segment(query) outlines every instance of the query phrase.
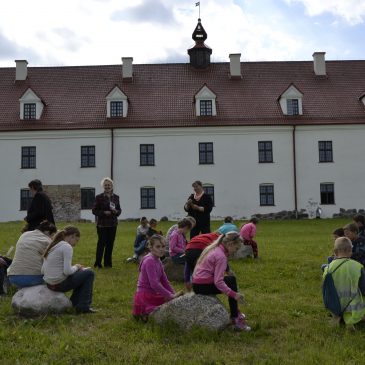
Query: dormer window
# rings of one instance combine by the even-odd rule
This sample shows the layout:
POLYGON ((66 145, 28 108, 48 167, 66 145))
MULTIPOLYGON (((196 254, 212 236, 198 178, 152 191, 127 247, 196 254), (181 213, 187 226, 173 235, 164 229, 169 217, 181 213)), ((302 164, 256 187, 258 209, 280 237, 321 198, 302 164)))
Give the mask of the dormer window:
POLYGON ((40 119, 43 111, 44 105, 44 104, 41 99, 37 96, 33 90, 29 88, 22 96, 19 100, 20 104, 20 119, 23 120, 36 120, 40 119))
POLYGON ((279 101, 282 111, 284 115, 293 116, 303 115, 302 101, 303 95, 294 85, 290 85, 288 89, 280 96, 279 101))
POLYGON ((25 103, 24 106, 24 119, 36 119, 36 103, 25 103))
POLYGON ((128 107, 128 99, 126 95, 122 92, 118 86, 115 86, 110 93, 106 96, 107 104, 107 117, 110 118, 118 118, 127 117, 128 107))
POLYGON ((205 84, 195 96, 196 114, 196 116, 216 116, 216 96, 205 84))

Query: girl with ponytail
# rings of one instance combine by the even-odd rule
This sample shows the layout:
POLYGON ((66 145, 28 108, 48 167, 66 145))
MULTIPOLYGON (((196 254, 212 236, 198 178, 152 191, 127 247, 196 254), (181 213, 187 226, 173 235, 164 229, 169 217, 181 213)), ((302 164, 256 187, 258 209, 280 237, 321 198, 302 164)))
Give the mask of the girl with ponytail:
POLYGON ((244 296, 238 292, 237 284, 235 276, 231 275, 223 276, 228 264, 228 256, 232 256, 241 246, 243 242, 238 233, 233 231, 222 235, 213 243, 204 249, 196 264, 193 275, 193 289, 196 294, 208 295, 224 293, 229 297, 229 304, 232 322, 235 330, 240 330, 250 331, 251 328, 247 325, 244 314, 239 312, 237 302, 244 303, 244 296))
POLYGON ((79 264, 72 265, 73 248, 79 240, 80 236, 80 232, 78 228, 73 226, 67 226, 62 230, 58 231, 44 253, 44 262, 42 268, 42 272, 48 288, 55 291, 65 292, 73 290, 70 300, 78 313, 91 313, 96 312, 91 307, 94 276, 94 272, 88 268, 85 268, 79 264))

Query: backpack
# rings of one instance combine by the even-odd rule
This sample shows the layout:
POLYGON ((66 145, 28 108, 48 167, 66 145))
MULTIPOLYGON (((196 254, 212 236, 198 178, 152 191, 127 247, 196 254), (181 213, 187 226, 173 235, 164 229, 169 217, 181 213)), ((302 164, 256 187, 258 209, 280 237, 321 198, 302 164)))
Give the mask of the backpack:
POLYGON ((340 301, 334 282, 333 278, 333 274, 341 265, 350 260, 344 260, 341 264, 336 267, 336 269, 331 272, 328 270, 326 275, 323 281, 322 288, 322 293, 324 305, 328 310, 338 317, 342 317, 345 311, 351 302, 355 298, 352 298, 346 306, 342 310, 340 301))

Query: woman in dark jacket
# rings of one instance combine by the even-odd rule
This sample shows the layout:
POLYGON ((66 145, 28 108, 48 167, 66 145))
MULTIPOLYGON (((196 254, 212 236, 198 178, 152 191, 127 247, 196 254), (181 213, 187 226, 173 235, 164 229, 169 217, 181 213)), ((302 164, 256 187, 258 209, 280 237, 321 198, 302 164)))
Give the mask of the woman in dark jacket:
POLYGON ((112 267, 112 254, 118 222, 117 218, 121 213, 121 209, 119 200, 119 196, 113 193, 113 181, 109 178, 104 178, 101 182, 102 187, 104 188, 104 192, 96 196, 94 204, 91 212, 96 216, 97 231, 98 237, 96 256, 94 267, 102 268, 102 260, 104 255, 104 267, 112 267))
POLYGON ((196 221, 196 225, 190 232, 190 239, 202 233, 210 233, 210 213, 213 207, 213 203, 211 197, 205 193, 201 181, 195 181, 192 185, 195 194, 191 194, 188 199, 184 206, 184 210, 189 214, 187 215, 194 217, 196 221))
POLYGON ((54 225, 55 223, 52 210, 52 206, 51 202, 49 198, 45 192, 43 192, 43 188, 42 184, 40 180, 32 180, 28 185, 33 196, 31 203, 27 211, 27 216, 24 218, 27 224, 24 231, 30 231, 34 230, 39 226, 41 222, 46 220, 54 225))

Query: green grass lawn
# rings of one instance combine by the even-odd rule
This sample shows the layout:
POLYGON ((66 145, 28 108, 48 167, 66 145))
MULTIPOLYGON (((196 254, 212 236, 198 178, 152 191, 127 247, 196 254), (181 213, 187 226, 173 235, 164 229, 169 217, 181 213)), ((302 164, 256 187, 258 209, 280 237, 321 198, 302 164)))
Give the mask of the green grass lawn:
MULTIPOLYGON (((356 332, 332 326, 322 304, 320 266, 332 251, 331 232, 349 221, 342 220, 315 220, 311 221, 283 221, 263 222, 258 226, 259 260, 248 259, 234 262, 231 265, 237 276, 240 289, 246 295, 247 305, 243 308, 254 331, 247 333, 239 333, 227 330, 217 334, 199 329, 184 334, 172 326, 161 328, 151 323, 145 324, 134 321, 131 315, 131 306, 138 273, 136 264, 125 264, 125 259, 131 255, 135 230, 137 223, 120 223, 113 256, 113 269, 97 270, 93 306, 102 311, 93 315, 75 315, 49 316, 33 319, 22 319, 12 313, 10 296, 0 300, 0 364, 218 364, 365 364, 365 325, 359 325, 356 332)), ((96 238, 95 226, 90 223, 77 224, 81 231, 81 239, 74 251, 74 262, 92 266, 95 252, 96 238)), ((0 252, 4 253, 18 239, 21 223, 1 223, 0 228, 0 252)), ((171 223, 160 223, 160 227, 165 233, 171 223)), ((222 301, 228 306, 227 297, 221 296, 222 301)), ((176 289, 182 288, 181 284, 172 283, 176 289)))

